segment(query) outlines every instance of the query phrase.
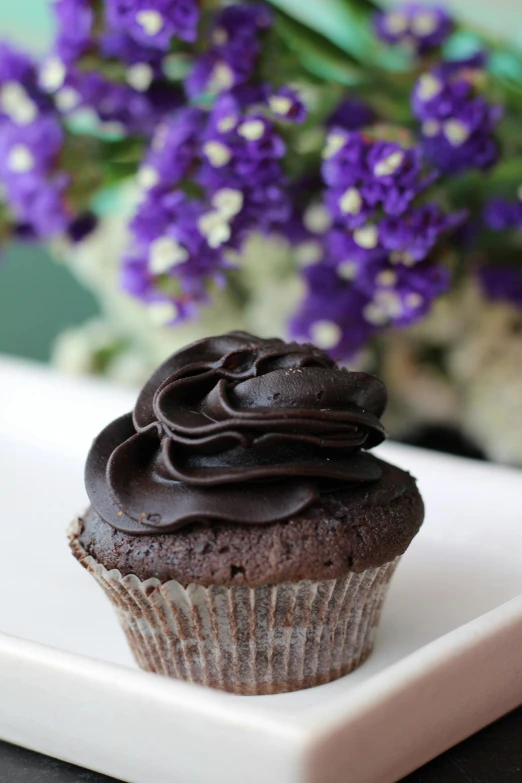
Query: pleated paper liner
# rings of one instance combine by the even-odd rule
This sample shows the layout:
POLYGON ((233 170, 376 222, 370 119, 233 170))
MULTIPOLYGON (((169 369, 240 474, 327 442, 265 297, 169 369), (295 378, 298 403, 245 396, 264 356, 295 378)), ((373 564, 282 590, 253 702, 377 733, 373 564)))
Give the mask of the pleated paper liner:
POLYGON ((186 588, 174 580, 162 583, 154 577, 143 581, 134 575, 122 576, 118 569, 108 571, 84 550, 78 539, 79 527, 77 522, 70 530, 70 542, 74 555, 99 583, 115 607, 138 665, 145 670, 239 694, 254 695, 288 692, 327 683, 349 673, 361 664, 371 653, 385 595, 399 558, 378 568, 369 568, 359 574, 351 572, 340 578, 315 582, 309 580, 271 585, 225 587, 190 584, 186 588))

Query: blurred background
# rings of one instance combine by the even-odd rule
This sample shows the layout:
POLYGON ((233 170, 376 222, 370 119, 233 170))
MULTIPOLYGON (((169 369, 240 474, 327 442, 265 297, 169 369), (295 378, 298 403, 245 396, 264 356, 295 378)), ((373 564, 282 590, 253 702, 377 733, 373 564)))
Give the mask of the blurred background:
MULTIPOLYGON (((209 331, 218 331, 237 326, 266 331, 268 323, 281 333, 285 328, 279 310, 285 309, 277 298, 278 279, 254 284, 247 315, 227 300, 214 306, 211 319, 204 313, 160 333, 152 343, 137 337, 138 349, 121 349, 136 339, 132 331, 140 330, 142 315, 137 304, 128 305, 100 290, 99 281, 105 246, 111 246, 106 234, 97 246, 89 237, 78 250, 59 241, 18 241, 16 234, 3 244, 0 266, 0 353, 53 362, 62 370, 79 373, 97 372, 123 382, 138 383, 154 363, 180 344, 209 331), (90 254, 96 254, 96 263, 90 264, 90 254)), ((388 423, 395 437, 441 448, 522 465, 521 431, 510 423, 521 413, 522 381, 519 310, 487 310, 486 323, 467 320, 465 328, 454 318, 455 310, 477 313, 476 294, 458 289, 459 302, 450 312, 437 304, 435 321, 424 321, 412 338, 400 336, 393 344, 384 342, 385 352, 364 347, 355 360, 342 332, 342 316, 332 322, 322 316, 313 323, 297 318, 302 337, 312 337, 326 348, 334 347, 353 364, 379 370, 386 378, 393 398, 388 423), (476 373, 509 338, 510 361, 500 368, 490 367, 487 385, 477 383, 476 373), (505 416, 491 413, 498 395, 496 384, 505 389, 502 406, 505 416), (469 335, 468 343, 454 345, 456 331, 469 335), (426 333, 442 335, 452 322, 453 334, 432 340, 426 333), (495 445, 495 432, 506 431, 503 447, 495 445), (421 372, 411 356, 423 355, 421 372), (439 374, 442 353, 446 370, 439 374), (512 341, 513 334, 518 334, 516 345, 512 341)), ((0 6, 0 36, 44 62, 56 34, 56 21, 49 0, 20 0, 0 6)), ((494 3, 477 3, 472 0, 452 0, 444 4, 459 25, 487 34, 500 47, 505 45, 511 54, 522 50, 522 7, 519 0, 498 0, 494 3)), ((337 0, 320 0, 325 18, 335 18, 337 0)), ((515 197, 517 176, 500 186, 499 194, 515 197)), ((315 22, 297 14, 296 20, 329 39, 328 29, 314 29, 315 22)), ((293 31, 302 46, 310 45, 310 55, 317 41, 312 35, 301 40, 298 26, 293 31)), ((280 2, 275 4, 293 19, 296 3, 280 2)), ((512 168, 521 173, 519 150, 515 149, 512 168)), ((281 294, 297 302, 293 284, 281 294)), ((119 212, 113 202, 101 211, 103 215, 119 212)), ((459 192, 451 207, 467 207, 459 192)), ((304 300, 306 313, 311 313, 316 304, 309 298, 304 300)), ((522 72, 515 69, 509 78, 516 83, 522 72)), ((81 157, 72 160, 72 167, 81 166, 81 157)), ((520 132, 519 114, 512 124, 520 132)), ((279 251, 274 247, 270 257, 277 260, 279 251)), ((516 104, 516 91, 506 99, 516 104)), ((413 79, 421 72, 413 64, 413 79)), ((183 300, 175 300, 178 314, 183 300)), ((388 42, 383 39, 378 46, 384 49, 388 42)), ((497 58, 502 70, 502 51, 497 58)))
MULTIPOLYGON (((53 341, 63 328, 80 324, 99 311, 95 298, 69 271, 66 265, 57 265, 45 249, 33 246, 16 245, 4 252, 2 276, 0 280, 0 352, 42 360, 49 360, 53 341), (32 319, 26 318, 29 311, 32 319)), ((50 0, 17 0, 16 3, 2 4, 0 8, 0 27, 1 37, 12 41, 36 54, 45 52, 53 36, 53 20, 50 0)), ((522 45, 522 13, 520 0, 498 0, 494 3, 478 3, 473 0, 450 0, 446 5, 462 19, 487 28, 506 39, 522 45)))

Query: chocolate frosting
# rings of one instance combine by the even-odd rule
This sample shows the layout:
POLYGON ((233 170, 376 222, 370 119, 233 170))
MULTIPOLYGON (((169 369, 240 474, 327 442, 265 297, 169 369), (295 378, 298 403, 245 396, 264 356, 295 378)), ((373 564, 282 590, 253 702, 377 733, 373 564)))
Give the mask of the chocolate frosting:
POLYGON ((274 339, 264 340, 242 332, 234 332, 201 340, 172 355, 149 379, 139 396, 134 411, 110 423, 94 442, 86 463, 86 487, 93 507, 104 520, 120 531, 138 535, 174 531, 191 522, 205 520, 249 524, 263 524, 287 519, 311 505, 322 492, 375 481, 382 475, 378 460, 364 451, 382 442, 386 433, 379 419, 386 404, 385 386, 374 376, 338 368, 328 355, 314 347, 274 339))

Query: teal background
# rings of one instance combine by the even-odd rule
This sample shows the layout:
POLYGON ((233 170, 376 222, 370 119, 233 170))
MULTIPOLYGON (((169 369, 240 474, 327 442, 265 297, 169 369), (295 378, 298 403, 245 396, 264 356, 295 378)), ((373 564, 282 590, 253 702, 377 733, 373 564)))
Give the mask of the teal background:
MULTIPOLYGON (((78 325, 97 312, 97 305, 91 294, 81 287, 65 266, 54 261, 44 249, 32 244, 21 244, 8 248, 0 259, 0 353, 15 354, 41 360, 48 360, 52 343, 57 334, 66 327, 78 325)), ((44 52, 52 35, 52 23, 49 0, 4 0, 0 5, 0 38, 10 40, 34 53, 44 52)))
MULTIPOLYGON (((97 311, 96 303, 91 295, 74 279, 65 266, 54 262, 44 250, 32 245, 21 245, 7 250, 0 261, 0 352, 9 353, 44 360, 49 358, 52 342, 61 329, 81 323, 97 311)), ((52 36, 51 0, 0 0, 0 38, 7 38, 37 54, 45 51, 52 36)), ((522 45, 522 0, 497 0, 493 3, 481 3, 476 0, 449 0, 447 4, 463 17, 476 24, 485 25, 490 29, 522 45)), ((321 4, 322 13, 330 0, 306 0, 306 2, 321 4)), ((385 4, 391 4, 391 0, 386 0, 385 4)))
POLYGON ((96 302, 90 293, 81 287, 72 276, 65 265, 56 262, 42 249, 34 245, 18 245, 10 248, 0 262, 0 353, 14 354, 41 360, 49 358, 52 343, 58 332, 69 326, 78 325, 97 312, 96 302))

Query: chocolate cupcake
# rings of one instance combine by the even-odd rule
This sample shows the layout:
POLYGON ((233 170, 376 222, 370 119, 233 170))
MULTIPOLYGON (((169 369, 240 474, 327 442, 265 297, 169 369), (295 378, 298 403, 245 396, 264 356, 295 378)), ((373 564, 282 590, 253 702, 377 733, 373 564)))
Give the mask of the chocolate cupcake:
POLYGON ((174 354, 156 371, 140 393, 134 412, 112 422, 94 441, 86 464, 86 486, 92 506, 73 526, 69 538, 74 555, 94 575, 115 606, 138 664, 144 669, 241 694, 272 694, 324 684, 355 669, 370 654, 387 587, 398 561, 423 522, 423 503, 412 476, 366 452, 386 437, 380 419, 387 399, 384 385, 374 376, 340 369, 325 353, 309 345, 259 339, 241 331, 199 341, 174 354))

